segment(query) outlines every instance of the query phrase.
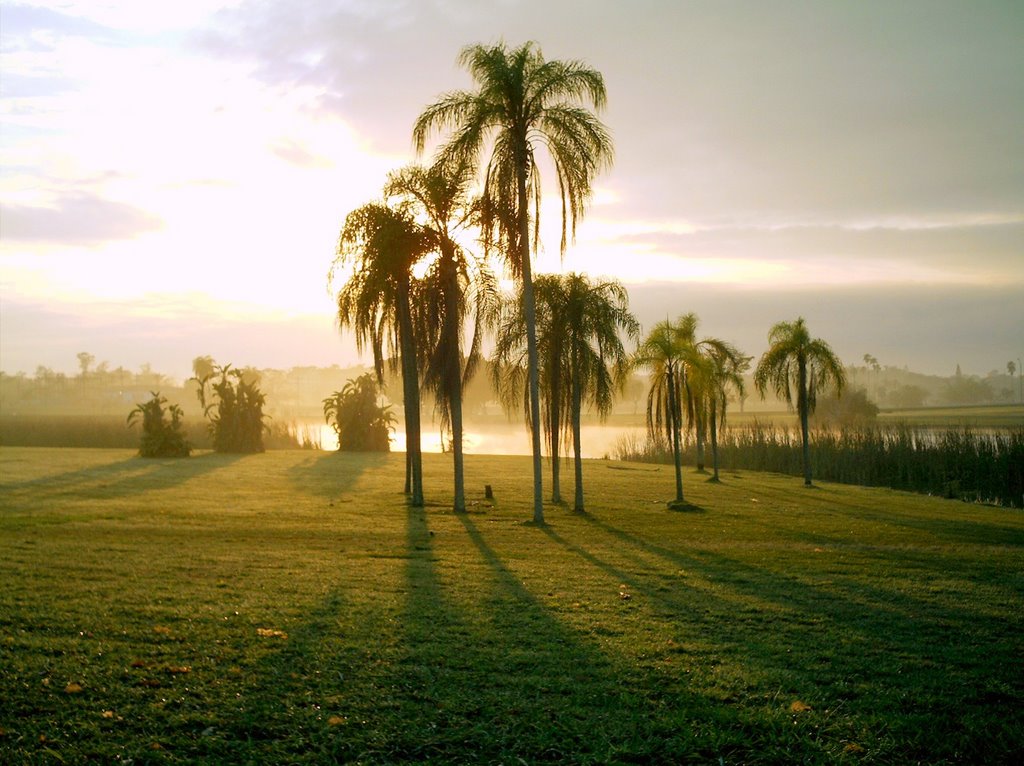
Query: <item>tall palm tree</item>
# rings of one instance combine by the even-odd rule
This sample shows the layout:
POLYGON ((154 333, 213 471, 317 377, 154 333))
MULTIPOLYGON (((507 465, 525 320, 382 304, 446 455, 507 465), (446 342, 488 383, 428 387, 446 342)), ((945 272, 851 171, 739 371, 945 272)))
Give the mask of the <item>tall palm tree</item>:
POLYGON ((591 282, 585 275, 571 273, 561 279, 565 296, 564 325, 569 361, 569 379, 571 391, 570 407, 574 452, 575 486, 574 511, 584 512, 581 442, 581 415, 584 398, 594 408, 603 420, 610 413, 615 391, 623 389, 630 367, 630 359, 623 345, 620 332, 635 342, 639 339, 640 325, 629 311, 628 296, 624 287, 616 281, 591 282))
POLYGON ((476 167, 488 146, 491 152, 485 166, 482 223, 488 241, 495 241, 513 275, 521 279, 528 346, 527 361, 531 416, 534 481, 534 521, 543 524, 543 510, 540 423, 540 401, 534 292, 530 256, 536 250, 540 219, 541 184, 537 163, 537 148, 546 148, 557 177, 562 213, 561 249, 564 254, 567 228, 574 235, 577 220, 582 217, 596 174, 612 161, 612 142, 606 129, 586 104, 599 111, 607 100, 602 74, 578 61, 546 61, 536 44, 528 42, 511 50, 503 42, 492 46, 474 45, 462 49, 458 62, 469 69, 477 90, 450 92, 425 109, 416 121, 413 136, 418 150, 423 151, 428 136, 433 130, 450 129, 454 132, 440 151, 442 157, 476 167), (531 216, 533 221, 533 240, 531 248, 531 216))
POLYGON ((824 340, 811 338, 804 319, 800 317, 794 322, 778 322, 769 331, 769 348, 759 360, 754 376, 754 383, 763 398, 769 387, 792 408, 794 403, 800 419, 805 486, 812 485, 809 445, 809 417, 814 411, 818 391, 833 384, 839 396, 846 385, 846 376, 841 362, 824 340))
MULTIPOLYGON (((584 275, 571 273, 567 275, 540 275, 535 281, 537 336, 543 432, 547 441, 552 473, 552 501, 560 504, 560 466, 561 444, 571 435, 574 448, 575 487, 574 510, 584 511, 581 448, 581 416, 584 403, 590 404, 604 418, 610 411, 616 389, 624 384, 631 360, 623 345, 620 331, 635 341, 639 335, 639 324, 629 312, 627 292, 615 281, 593 282, 584 275)), ((522 400, 528 419, 530 415, 528 391, 525 385, 526 339, 524 313, 521 298, 506 304, 496 343, 492 374, 501 399, 507 407, 515 407, 517 400, 522 400)))
POLYGON ((415 221, 408 206, 370 203, 349 213, 339 237, 337 255, 328 278, 330 284, 339 271, 347 271, 349 276, 337 294, 337 320, 340 328, 350 328, 354 331, 358 350, 371 346, 377 380, 383 382, 385 346, 392 366, 399 360, 402 375, 410 501, 413 506, 423 506, 423 496, 419 388, 416 345, 412 312, 414 285, 411 268, 430 250, 430 244, 415 221))
POLYGON ((647 401, 647 426, 649 435, 653 438, 663 434, 672 447, 675 469, 676 503, 684 503, 681 463, 681 433, 683 421, 683 404, 686 381, 687 364, 692 358, 691 347, 697 320, 693 313, 681 317, 674 323, 667 319, 655 325, 641 344, 635 356, 635 365, 649 369, 651 386, 647 401))
POLYGON ((415 308, 423 334, 424 382, 435 394, 444 428, 450 428, 454 468, 454 511, 465 511, 462 400, 463 389, 479 362, 483 327, 488 324, 496 301, 496 290, 493 277, 481 261, 474 259, 456 240, 458 232, 474 221, 476 210, 468 195, 471 178, 466 164, 455 166, 436 163, 431 167, 410 166, 389 176, 384 194, 407 201, 418 215, 422 233, 436 257, 421 281, 420 298, 415 308), (463 355, 463 333, 470 313, 472 338, 468 352, 463 355))
POLYGON ((700 406, 702 417, 708 428, 712 452, 713 474, 711 481, 719 482, 718 429, 725 426, 730 390, 734 391, 739 398, 745 393, 743 374, 749 367, 752 358, 744 355, 730 344, 717 341, 698 346, 699 355, 692 369, 692 376, 698 380, 694 388, 700 392, 700 406))
MULTIPOLYGON (((569 371, 565 332, 565 295, 558 275, 540 275, 534 282, 535 304, 535 319, 541 418, 541 426, 551 463, 551 499, 553 503, 562 503, 560 488, 561 444, 567 433, 567 417, 570 407, 569 371)), ((522 403, 528 425, 533 429, 530 390, 528 384, 528 343, 523 296, 519 294, 504 303, 498 325, 491 370, 494 386, 504 407, 510 411, 522 403)))

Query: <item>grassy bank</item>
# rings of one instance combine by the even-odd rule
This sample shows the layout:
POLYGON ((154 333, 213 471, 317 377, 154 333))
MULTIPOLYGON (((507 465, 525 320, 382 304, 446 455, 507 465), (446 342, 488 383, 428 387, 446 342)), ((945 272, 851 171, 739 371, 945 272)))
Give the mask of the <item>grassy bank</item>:
MULTIPOLYGON (((0 415, 0 445, 22 447, 119 448, 138 449, 141 434, 139 426, 129 427, 125 417, 117 415, 0 415)), ((304 446, 300 442, 304 434, 295 435, 295 429, 290 429, 289 424, 276 420, 268 420, 264 441, 267 449, 290 449, 304 446)), ((210 449, 212 444, 206 420, 194 419, 185 421, 186 438, 195 449, 210 449)))
POLYGON ((1 448, 0 455, 0 762, 37 763, 132 760, 141 763, 505 762, 902 763, 1010 763, 1024 748, 1023 616, 1024 518, 1019 512, 894 492, 825 484, 809 491, 789 477, 729 472, 717 486, 687 471, 688 512, 668 511, 672 473, 656 466, 587 461, 589 514, 550 507, 547 528, 522 523, 530 517, 529 458, 468 457, 469 514, 449 513, 448 455, 425 455, 428 508, 408 510, 400 493, 404 457, 283 451, 243 457, 202 454, 186 460, 141 460, 128 451, 1 448), (483 485, 493 485, 495 501, 484 501, 483 485))

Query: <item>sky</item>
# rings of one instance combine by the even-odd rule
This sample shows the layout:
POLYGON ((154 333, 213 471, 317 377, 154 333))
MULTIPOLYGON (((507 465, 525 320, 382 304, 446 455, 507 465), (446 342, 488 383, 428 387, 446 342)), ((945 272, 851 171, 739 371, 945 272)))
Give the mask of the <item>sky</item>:
POLYGON ((388 172, 417 160, 410 134, 416 115, 445 92, 473 86, 455 59, 465 44, 535 41, 549 59, 580 59, 604 75, 609 104, 601 114, 615 141, 615 165, 597 179, 592 202, 565 257, 559 255, 557 189, 545 187, 543 240, 535 272, 580 271, 624 281, 643 326, 693 310, 701 319, 700 333, 729 339, 753 357, 763 353, 771 324, 800 316, 851 365, 870 353, 882 363, 933 374, 1001 372, 1024 352, 1024 4, 1016 0, 793 1, 449 0, 177 0, 0 0, 0 370, 32 374, 39 364, 72 374, 80 351, 130 369, 143 366, 185 378, 196 355, 264 368, 357 363, 354 343, 336 331, 326 277, 346 213, 379 197, 388 172))

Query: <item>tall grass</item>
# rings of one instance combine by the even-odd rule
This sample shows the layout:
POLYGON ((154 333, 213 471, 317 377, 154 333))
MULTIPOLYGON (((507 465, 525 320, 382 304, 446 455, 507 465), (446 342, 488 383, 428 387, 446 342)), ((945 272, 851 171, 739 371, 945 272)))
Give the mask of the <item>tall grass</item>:
MULTIPOLYGON (((813 430, 811 434, 812 473, 818 479, 868 486, 881 486, 973 501, 988 502, 1014 507, 1024 507, 1024 428, 979 431, 966 427, 939 430, 901 425, 813 430)), ((798 476, 803 473, 799 432, 795 429, 756 422, 750 426, 726 429, 719 438, 720 468, 768 471, 798 476)), ((620 460, 672 463, 672 451, 665 439, 630 437, 620 440, 614 454, 620 460)), ((695 465, 695 444, 687 442, 682 462, 695 465)))

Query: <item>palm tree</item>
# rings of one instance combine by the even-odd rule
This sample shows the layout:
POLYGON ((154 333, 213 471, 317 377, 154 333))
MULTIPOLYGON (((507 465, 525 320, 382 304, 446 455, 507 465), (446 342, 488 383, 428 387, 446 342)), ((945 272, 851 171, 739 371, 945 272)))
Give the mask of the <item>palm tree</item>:
POLYGON ((719 482, 718 430, 725 425, 730 389, 734 391, 739 399, 746 393, 743 374, 750 366, 751 357, 745 356, 730 344, 719 341, 708 343, 706 339, 698 346, 699 356, 692 368, 693 374, 699 381, 695 387, 700 391, 702 417, 708 427, 712 452, 713 475, 710 481, 719 482))
POLYGON ((835 386, 837 395, 841 395, 846 383, 846 376, 841 362, 824 340, 811 338, 803 318, 799 317, 795 322, 778 322, 769 331, 769 348, 759 360, 754 376, 755 385, 763 398, 769 386, 792 408, 796 398, 796 410, 800 418, 805 486, 812 486, 809 445, 809 417, 815 409, 817 393, 831 384, 835 386))
POLYGON ((628 296, 623 286, 615 281, 591 282, 585 275, 570 273, 561 280, 565 296, 564 329, 569 360, 570 406, 574 451, 575 486, 574 511, 584 512, 581 446, 581 415, 584 398, 596 410, 602 420, 610 413, 615 390, 623 388, 630 368, 630 360, 623 345, 620 332, 635 342, 639 339, 640 325, 628 309, 628 296))
POLYGON ((530 256, 536 250, 540 219, 541 183, 537 166, 536 148, 544 147, 553 162, 561 200, 562 218, 561 252, 565 253, 567 228, 574 235, 577 220, 582 217, 596 174, 612 161, 612 143, 606 128, 584 104, 589 103, 598 111, 607 102, 602 74, 580 62, 546 61, 534 43, 526 43, 512 50, 501 43, 492 46, 476 45, 463 48, 458 61, 468 68, 478 88, 474 91, 453 91, 425 109, 416 121, 413 136, 418 150, 423 151, 428 136, 434 129, 452 129, 453 133, 441 151, 441 157, 476 168, 487 146, 491 152, 486 164, 481 222, 488 242, 496 242, 512 274, 521 279, 528 349, 527 361, 531 416, 534 481, 534 521, 543 524, 542 474, 540 432, 540 402, 535 303, 530 256), (531 249, 531 216, 533 221, 533 240, 531 249))
POLYGON ((377 380, 383 382, 385 341, 393 369, 397 357, 401 366, 407 446, 407 488, 412 506, 423 506, 423 496, 419 389, 416 348, 412 312, 414 285, 411 268, 429 251, 430 245, 414 220, 408 206, 392 206, 382 203, 370 203, 350 212, 339 237, 337 255, 328 278, 330 284, 339 269, 351 272, 337 295, 337 320, 340 328, 352 327, 360 352, 367 344, 372 349, 377 380))
POLYGON ((673 452, 675 471, 676 494, 675 503, 684 503, 681 463, 681 433, 683 417, 683 403, 687 363, 692 357, 690 350, 697 320, 695 314, 688 314, 679 318, 675 323, 665 320, 656 324, 641 344, 635 356, 634 363, 649 370, 651 386, 647 401, 647 426, 649 435, 654 439, 663 434, 670 444, 673 452))
MULTIPOLYGON (((541 418, 541 425, 551 463, 552 482, 551 501, 556 504, 562 502, 560 490, 561 443, 566 434, 570 390, 565 384, 569 379, 568 358, 565 352, 565 296, 558 275, 541 275, 534 281, 536 330, 541 418)), ((513 410, 521 401, 527 424, 533 429, 530 393, 528 383, 528 347, 524 305, 521 294, 504 303, 499 321, 491 370, 493 383, 505 410, 513 410)))
POLYGON ((404 199, 418 215, 425 240, 437 257, 421 281, 420 298, 415 307, 419 326, 423 332, 424 382, 435 394, 442 420, 442 429, 450 427, 454 469, 454 511, 465 511, 462 403, 462 391, 479 362, 483 327, 488 324, 494 309, 496 291, 493 278, 482 262, 474 259, 456 241, 457 232, 473 222, 476 211, 467 194, 471 179, 466 165, 454 166, 437 163, 431 167, 410 166, 389 176, 384 194, 404 199), (463 331, 470 311, 472 315, 472 338, 468 353, 463 356, 463 331))

